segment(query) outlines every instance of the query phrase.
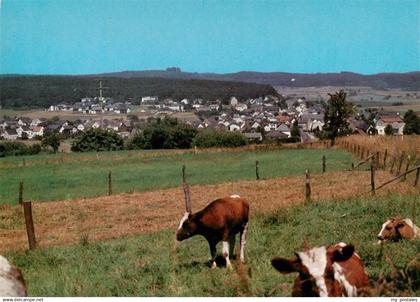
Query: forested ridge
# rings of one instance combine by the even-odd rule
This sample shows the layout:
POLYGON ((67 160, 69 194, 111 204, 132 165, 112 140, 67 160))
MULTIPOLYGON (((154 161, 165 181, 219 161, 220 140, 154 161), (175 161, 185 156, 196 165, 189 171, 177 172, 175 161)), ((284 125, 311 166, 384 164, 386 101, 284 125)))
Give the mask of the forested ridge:
POLYGON ((170 98, 177 100, 184 98, 200 98, 210 101, 218 99, 225 101, 234 96, 239 99, 252 98, 268 95, 276 95, 276 91, 271 85, 228 81, 220 81, 189 79, 140 78, 129 78, 111 77, 101 78, 78 76, 1 76, 0 81, 0 103, 3 108, 43 108, 63 102, 74 103, 84 97, 93 97, 99 95, 99 79, 103 80, 103 96, 112 98, 116 100, 138 102, 142 96, 157 96, 161 99, 170 98))

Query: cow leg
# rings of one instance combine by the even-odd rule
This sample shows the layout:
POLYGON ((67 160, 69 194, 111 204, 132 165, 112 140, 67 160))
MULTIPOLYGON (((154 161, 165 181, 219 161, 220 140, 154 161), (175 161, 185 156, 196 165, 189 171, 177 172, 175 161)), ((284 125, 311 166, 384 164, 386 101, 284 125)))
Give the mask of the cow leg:
POLYGON ((216 260, 216 244, 214 242, 208 241, 210 249, 211 257, 211 268, 215 268, 217 267, 216 260))
POLYGON ((232 258, 234 255, 236 238, 235 238, 236 236, 235 235, 229 238, 229 256, 232 258))
POLYGON ((229 257, 229 242, 227 241, 222 241, 223 247, 223 255, 226 261, 226 266, 228 269, 232 269, 232 267, 229 257))
POLYGON ((248 226, 248 222, 247 222, 244 227, 240 233, 240 259, 243 264, 245 262, 244 257, 245 248, 247 236, 248 226))

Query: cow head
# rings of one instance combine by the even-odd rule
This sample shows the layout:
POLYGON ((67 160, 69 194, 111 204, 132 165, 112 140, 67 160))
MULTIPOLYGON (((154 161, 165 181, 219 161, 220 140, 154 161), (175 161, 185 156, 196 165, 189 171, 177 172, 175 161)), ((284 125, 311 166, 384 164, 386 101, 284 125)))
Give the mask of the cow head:
POLYGON ((272 265, 280 272, 285 274, 296 272, 300 275, 295 282, 295 285, 293 293, 294 296, 337 296, 338 287, 337 281, 335 280, 333 264, 334 263, 348 260, 353 254, 354 250, 354 245, 339 245, 332 248, 327 248, 324 246, 311 248, 304 251, 295 253, 296 257, 290 260, 284 258, 276 257, 272 259, 272 265))
POLYGON ((413 238, 414 234, 414 229, 412 221, 409 219, 402 219, 398 217, 396 218, 392 218, 384 223, 383 224, 381 230, 377 236, 379 240, 378 243, 381 243, 385 241, 398 241, 402 239, 408 239, 413 238))
POLYGON ((195 235, 197 230, 197 224, 195 220, 193 215, 190 213, 186 212, 182 218, 176 233, 176 237, 178 241, 182 241, 191 237, 195 235))

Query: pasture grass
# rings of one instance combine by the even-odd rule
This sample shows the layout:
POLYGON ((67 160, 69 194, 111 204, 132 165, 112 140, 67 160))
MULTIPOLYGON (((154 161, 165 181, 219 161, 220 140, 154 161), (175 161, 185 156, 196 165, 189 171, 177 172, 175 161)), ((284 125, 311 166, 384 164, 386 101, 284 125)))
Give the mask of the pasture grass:
MULTIPOLYGON (((238 266, 231 272, 224 268, 208 269, 209 252, 207 242, 201 237, 195 237, 180 243, 175 241, 174 230, 168 230, 146 235, 116 239, 91 244, 88 237, 81 237, 78 245, 23 252, 9 252, 4 255, 21 268, 26 278, 30 295, 35 296, 284 296, 290 295, 294 274, 282 275, 271 267, 270 261, 273 256, 293 257, 293 252, 303 247, 303 239, 306 235, 311 245, 321 245, 342 242, 353 243, 364 262, 373 287, 372 295, 401 296, 420 296, 420 290, 418 281, 408 278, 399 283, 395 283, 395 272, 401 273, 409 262, 414 258, 420 249, 420 241, 409 241, 385 244, 382 256, 376 241, 376 236, 383 222, 390 217, 397 215, 411 218, 413 202, 420 206, 419 196, 401 196, 397 195, 377 198, 366 197, 334 202, 319 202, 305 206, 280 209, 268 214, 253 213, 251 218, 246 253, 246 266, 238 266), (379 285, 378 279, 382 276, 392 286, 385 289, 379 285), (387 256, 395 266, 395 271, 386 259, 387 256)), ((416 214, 416 221, 420 221, 420 215, 416 214)))
POLYGON ((41 155, 0 159, 0 204, 17 204, 19 181, 24 180, 24 200, 47 201, 99 196, 108 194, 108 172, 112 171, 112 187, 113 193, 140 191, 148 191, 176 187, 181 184, 181 169, 183 164, 187 165, 188 183, 193 184, 213 184, 231 181, 255 179, 255 161, 260 160, 260 177, 266 179, 281 176, 303 174, 306 168, 313 173, 321 173, 321 158, 324 154, 327 159, 327 171, 339 171, 350 167, 351 157, 349 153, 338 150, 321 150, 300 149, 296 150, 255 151, 216 153, 198 153, 200 154, 168 152, 160 154, 149 151, 129 151, 74 154, 41 155))

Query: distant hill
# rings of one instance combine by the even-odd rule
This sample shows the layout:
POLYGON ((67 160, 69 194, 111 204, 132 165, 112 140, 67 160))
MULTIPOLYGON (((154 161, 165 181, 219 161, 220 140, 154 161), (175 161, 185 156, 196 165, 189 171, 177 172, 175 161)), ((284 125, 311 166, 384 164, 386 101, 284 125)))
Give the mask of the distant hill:
POLYGON ((275 96, 276 92, 273 86, 296 87, 348 86, 366 86, 378 89, 398 88, 406 90, 420 90, 420 72, 398 73, 383 73, 371 75, 364 75, 350 72, 305 74, 297 73, 269 72, 251 72, 247 71, 224 74, 182 72, 178 67, 172 67, 165 70, 130 71, 85 75, 0 75, 0 104, 5 108, 34 107, 45 107, 62 102, 75 102, 86 96, 98 96, 98 79, 104 79, 104 84, 110 88, 105 90, 104 95, 119 100, 127 100, 138 101, 141 96, 150 95, 156 95, 162 98, 201 98, 209 100, 220 99, 225 101, 233 95, 240 99, 261 96, 271 94, 275 96))
POLYGON ((420 90, 420 72, 398 73, 382 73, 370 75, 364 75, 350 72, 332 73, 319 73, 311 74, 295 73, 273 72, 251 72, 245 71, 234 73, 223 74, 209 73, 196 73, 184 72, 171 68, 167 70, 127 71, 108 73, 93 75, 86 75, 89 77, 117 77, 126 78, 147 77, 145 78, 155 77, 173 79, 198 79, 247 82, 266 84, 274 86, 299 87, 343 86, 366 86, 378 89, 397 88, 412 90, 420 90))
POLYGON ((271 85, 230 81, 216 81, 200 79, 174 79, 151 77, 109 77, 102 76, 0 76, 0 104, 4 108, 43 108, 61 103, 74 103, 84 97, 91 97, 98 96, 99 79, 103 79, 104 89, 103 96, 110 97, 116 100, 138 102, 142 96, 157 96, 161 99, 170 98, 177 100, 184 98, 200 98, 212 101, 219 99, 226 102, 230 97, 235 96, 239 99, 254 98, 267 95, 277 95, 276 91, 271 85))

